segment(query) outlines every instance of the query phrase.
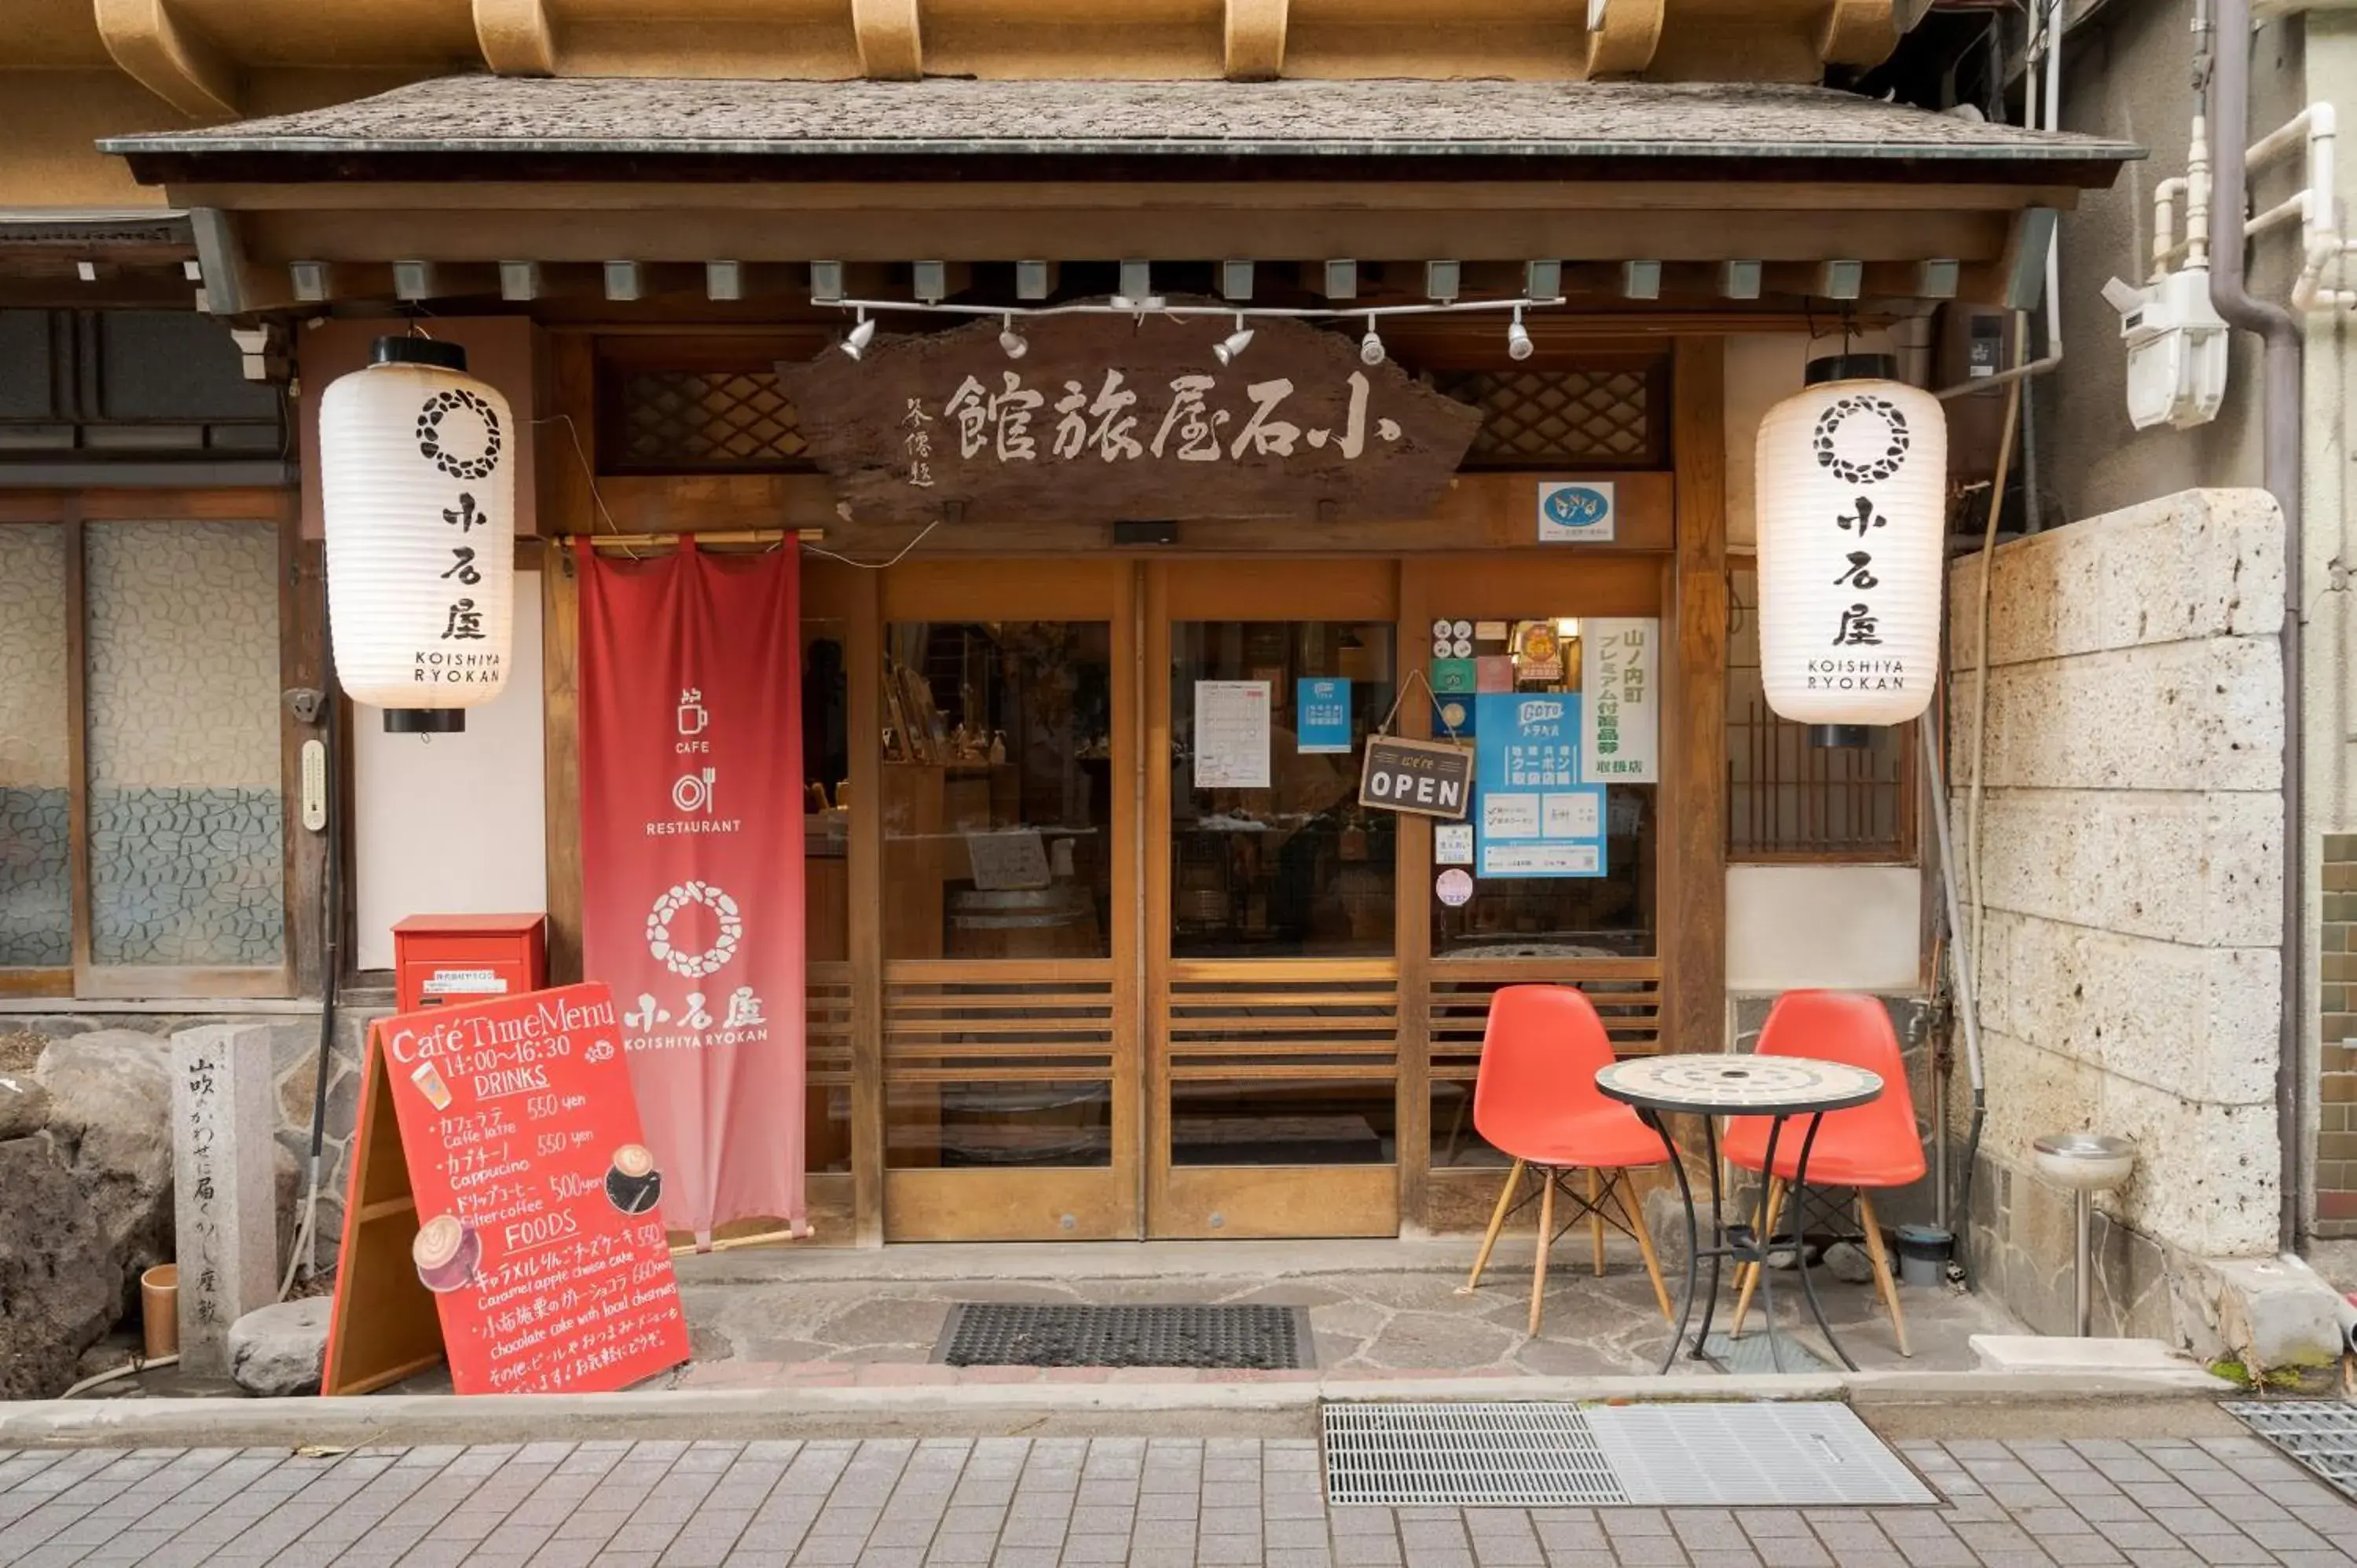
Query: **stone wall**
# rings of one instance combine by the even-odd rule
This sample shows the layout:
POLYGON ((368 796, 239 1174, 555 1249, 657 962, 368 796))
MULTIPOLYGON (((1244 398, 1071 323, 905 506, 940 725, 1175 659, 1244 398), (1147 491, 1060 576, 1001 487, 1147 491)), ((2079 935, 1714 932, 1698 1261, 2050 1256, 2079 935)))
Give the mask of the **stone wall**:
MULTIPOLYGON (((2128 1187, 2101 1197, 2099 1331, 2185 1337, 2171 1300, 2184 1260, 2272 1255, 2278 1244, 2279 1163, 2274 1084, 2279 1041, 2282 526, 2273 503, 2258 490, 2190 490, 1999 546, 1995 553, 1979 871, 1986 904, 1977 970, 1989 1112, 1971 1196, 1970 1237, 1977 1278, 2040 1330, 2071 1332, 2071 1200, 2035 1177, 2029 1143, 2044 1133, 2088 1127, 2136 1140, 2140 1162, 2128 1187)), ((1952 661, 1950 768, 1958 854, 1964 857, 1980 655, 1975 626, 1982 559, 1957 561, 1950 580, 1952 661)))
MULTIPOLYGON (((293 1171, 290 1211, 282 1216, 281 1273, 299 1216, 299 1202, 307 1178, 318 1054, 317 1014, 124 1014, 94 1012, 46 1015, 0 1015, 0 1037, 14 1036, 56 1040, 110 1031, 145 1036, 159 1049, 167 1049, 170 1036, 178 1030, 208 1024, 261 1024, 271 1030, 277 1141, 282 1150, 281 1171, 293 1171)), ((369 1019, 390 1013, 390 997, 371 992, 339 997, 336 1035, 332 1051, 314 1251, 321 1272, 332 1271, 338 1257, 349 1171, 347 1158, 359 1103, 361 1050, 369 1019)))

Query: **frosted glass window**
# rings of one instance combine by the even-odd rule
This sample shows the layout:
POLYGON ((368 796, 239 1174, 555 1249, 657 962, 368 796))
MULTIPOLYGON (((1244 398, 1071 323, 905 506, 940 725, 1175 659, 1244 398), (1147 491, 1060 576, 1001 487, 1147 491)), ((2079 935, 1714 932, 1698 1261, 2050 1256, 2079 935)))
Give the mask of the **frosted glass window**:
POLYGON ((93 962, 100 965, 273 967, 284 962, 284 819, 281 795, 277 536, 273 525, 232 522, 92 523, 85 531, 88 764, 93 962))
POLYGON ((0 967, 64 967, 71 959, 70 820, 65 548, 62 528, 52 524, 0 527, 0 671, 7 672, 0 683, 0 967))

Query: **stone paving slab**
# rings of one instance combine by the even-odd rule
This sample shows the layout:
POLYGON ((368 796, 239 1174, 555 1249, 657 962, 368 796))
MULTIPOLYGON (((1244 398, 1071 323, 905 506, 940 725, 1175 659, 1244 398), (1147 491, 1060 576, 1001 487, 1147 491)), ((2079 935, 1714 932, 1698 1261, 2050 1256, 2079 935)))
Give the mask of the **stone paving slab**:
POLYGON ((254 1448, 0 1450, 0 1564, 7 1568, 301 1568, 328 1563, 407 1568, 1060 1568, 1068 1563, 1170 1568, 1628 1568, 1640 1564, 1770 1568, 1993 1568, 1996 1565, 2357 1564, 2357 1507, 2255 1438, 1904 1440, 1897 1447, 1944 1499, 1941 1506, 1883 1509, 1329 1508, 1315 1440, 1129 1436, 633 1442, 618 1440, 423 1447, 370 1446, 323 1458, 254 1448))

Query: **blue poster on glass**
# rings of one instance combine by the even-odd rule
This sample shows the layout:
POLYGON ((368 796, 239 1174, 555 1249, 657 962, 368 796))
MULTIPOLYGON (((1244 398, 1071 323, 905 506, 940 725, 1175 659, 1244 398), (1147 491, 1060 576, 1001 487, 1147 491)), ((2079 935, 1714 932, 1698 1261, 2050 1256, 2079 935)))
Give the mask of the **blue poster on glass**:
POLYGON ((1353 750, 1351 691, 1351 681, 1340 678, 1300 679, 1297 684, 1297 742, 1299 754, 1348 754, 1353 750))
POLYGON ((1606 875, 1605 787, 1580 784, 1581 706, 1579 694, 1569 693, 1484 693, 1476 697, 1476 761, 1473 810, 1477 846, 1476 875, 1484 877, 1595 877, 1606 875))

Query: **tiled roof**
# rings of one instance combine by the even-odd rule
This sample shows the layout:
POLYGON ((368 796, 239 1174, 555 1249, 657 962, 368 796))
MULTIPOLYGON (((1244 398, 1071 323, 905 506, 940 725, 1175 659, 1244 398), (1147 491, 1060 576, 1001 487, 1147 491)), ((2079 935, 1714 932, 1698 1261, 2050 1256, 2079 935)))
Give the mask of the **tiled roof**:
POLYGON ((347 104, 202 129, 108 138, 102 149, 127 155, 479 153, 790 156, 949 155, 1177 156, 1254 155, 1412 157, 1898 159, 1985 163, 2113 163, 2142 155, 2129 144, 1983 123, 1819 88, 1765 85, 1480 81, 1102 81, 829 82, 456 76, 416 83, 347 104))

